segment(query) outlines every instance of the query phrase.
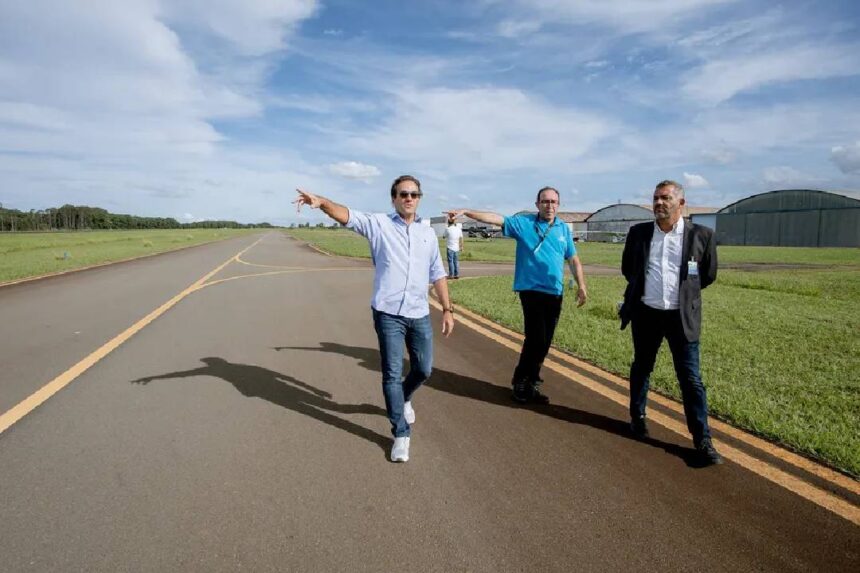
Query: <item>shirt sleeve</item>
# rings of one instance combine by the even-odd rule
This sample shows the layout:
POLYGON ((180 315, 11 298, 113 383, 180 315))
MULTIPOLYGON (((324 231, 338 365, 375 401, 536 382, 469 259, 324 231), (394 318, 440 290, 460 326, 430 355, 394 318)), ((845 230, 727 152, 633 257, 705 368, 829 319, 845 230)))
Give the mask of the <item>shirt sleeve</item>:
POLYGON ((576 247, 569 229, 565 223, 566 247, 564 257, 566 260, 571 258, 576 255, 576 247))
POLYGON ((434 283, 438 280, 447 276, 447 274, 442 263, 438 242, 435 238, 435 232, 433 235, 433 245, 431 253, 430 267, 429 272, 430 283, 434 283))
POLYGON ((502 231, 504 235, 516 239, 520 237, 521 233, 523 218, 515 215, 511 216, 505 217, 503 221, 502 231))
POLYGON ((346 227, 369 239, 372 237, 374 227, 371 214, 366 213, 349 209, 349 216, 346 227))

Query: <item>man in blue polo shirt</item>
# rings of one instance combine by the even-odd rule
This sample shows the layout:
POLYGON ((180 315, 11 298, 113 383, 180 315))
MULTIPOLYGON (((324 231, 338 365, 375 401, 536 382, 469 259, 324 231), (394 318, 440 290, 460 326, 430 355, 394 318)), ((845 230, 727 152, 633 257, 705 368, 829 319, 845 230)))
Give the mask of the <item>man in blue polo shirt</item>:
POLYGON ((449 299, 446 275, 441 260, 436 233, 430 226, 422 224, 417 212, 422 193, 418 179, 405 174, 393 181, 390 192, 394 213, 363 213, 300 189, 295 203, 298 210, 303 205, 321 209, 325 214, 368 239, 375 268, 375 275, 371 309, 379 343, 383 380, 383 392, 394 441, 391 451, 391 462, 406 462, 409 458, 411 426, 415 421, 415 411, 412 405, 412 398, 417 389, 429 378, 432 369, 433 333, 429 315, 428 284, 432 284, 442 307, 442 334, 448 337, 454 326, 453 309, 449 299), (409 353, 410 369, 404 380, 401 376, 404 346, 409 353))
POLYGON ((513 290, 519 293, 523 311, 525 338, 519 361, 512 378, 512 398, 519 403, 547 404, 550 400, 537 389, 541 383, 540 370, 551 344, 562 307, 564 279, 564 262, 567 262, 578 286, 577 305, 582 306, 587 301, 587 291, 582 269, 568 226, 556 217, 560 204, 559 192, 551 187, 545 187, 538 191, 536 202, 537 214, 526 213, 505 217, 494 213, 462 209, 449 212, 452 217, 462 215, 487 224, 501 226, 505 235, 517 240, 515 270, 513 290))

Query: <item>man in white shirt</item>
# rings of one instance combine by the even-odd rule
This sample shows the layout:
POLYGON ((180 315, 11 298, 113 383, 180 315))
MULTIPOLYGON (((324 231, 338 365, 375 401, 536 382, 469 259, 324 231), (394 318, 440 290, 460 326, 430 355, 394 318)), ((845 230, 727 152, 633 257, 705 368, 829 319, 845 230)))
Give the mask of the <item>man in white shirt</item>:
POLYGON ((384 398, 394 440, 391 451, 391 462, 406 462, 409 458, 411 426, 415 421, 415 411, 412 405, 412 396, 431 374, 433 358, 433 336, 428 299, 428 284, 432 284, 442 307, 442 334, 447 337, 454 327, 453 309, 449 297, 445 272, 441 260, 436 234, 416 213, 423 194, 418 178, 403 174, 391 184, 390 195, 394 211, 389 213, 364 213, 300 189, 295 203, 298 210, 304 205, 316 209, 368 239, 375 270, 373 294, 370 305, 379 343, 384 398), (401 377, 405 348, 408 352, 410 369, 405 378, 401 377))
POLYGON ((668 341, 676 373, 681 389, 686 420, 700 462, 706 465, 722 463, 722 458, 713 446, 710 435, 706 392, 700 376, 699 357, 699 340, 701 328, 701 291, 716 280, 717 268, 716 240, 711 229, 683 221, 682 212, 685 201, 683 187, 675 181, 659 182, 653 194, 654 221, 633 226, 628 233, 622 260, 622 272, 628 282, 624 304, 619 312, 623 328, 631 321, 634 350, 634 358, 630 372, 630 401, 631 433, 640 440, 649 436, 645 420, 645 412, 650 379, 659 349, 664 338, 668 341))
POLYGON ((459 279, 459 255, 463 248, 463 234, 461 225, 456 223, 454 217, 448 216, 448 225, 444 233, 446 241, 448 268, 448 279, 459 279))

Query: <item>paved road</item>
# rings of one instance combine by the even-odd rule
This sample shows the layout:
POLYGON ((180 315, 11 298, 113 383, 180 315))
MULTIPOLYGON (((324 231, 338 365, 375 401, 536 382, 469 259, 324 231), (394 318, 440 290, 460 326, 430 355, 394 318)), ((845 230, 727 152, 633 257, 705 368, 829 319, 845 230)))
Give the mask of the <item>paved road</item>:
MULTIPOLYGON (((686 464, 687 440, 657 426, 650 445, 626 438, 623 407, 550 370, 545 375, 553 406, 527 409, 509 402, 507 384, 517 353, 461 324, 450 339, 436 338, 436 372, 417 398, 411 461, 391 465, 386 458, 391 439, 382 407, 376 346, 368 304, 373 273, 365 262, 326 257, 272 232, 162 314, 0 435, 0 568, 4 571, 453 571, 811 571, 856 571, 860 562, 860 527, 735 463, 699 470, 686 464)), ((9 409, 258 239, 251 237, 27 284, 0 288, 0 413, 9 409)))

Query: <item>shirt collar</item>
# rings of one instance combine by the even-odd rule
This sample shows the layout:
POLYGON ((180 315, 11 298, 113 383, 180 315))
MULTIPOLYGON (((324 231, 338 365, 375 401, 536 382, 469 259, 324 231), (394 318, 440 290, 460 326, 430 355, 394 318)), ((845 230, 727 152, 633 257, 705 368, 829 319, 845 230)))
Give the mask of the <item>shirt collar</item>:
POLYGON ((669 232, 663 232, 655 220, 654 226, 655 230, 660 233, 668 235, 669 234, 676 235, 683 234, 684 226, 684 217, 681 217, 673 226, 669 232))
POLYGON ((547 221, 541 218, 539 213, 534 215, 534 223, 537 225, 543 224, 549 227, 555 226, 558 220, 558 216, 556 216, 551 224, 547 221))
MULTIPOLYGON (((398 213, 395 211, 388 214, 389 218, 393 221, 401 224, 406 225, 406 223, 398 213)), ((413 223, 419 223, 423 220, 416 212, 416 216, 413 223)))

